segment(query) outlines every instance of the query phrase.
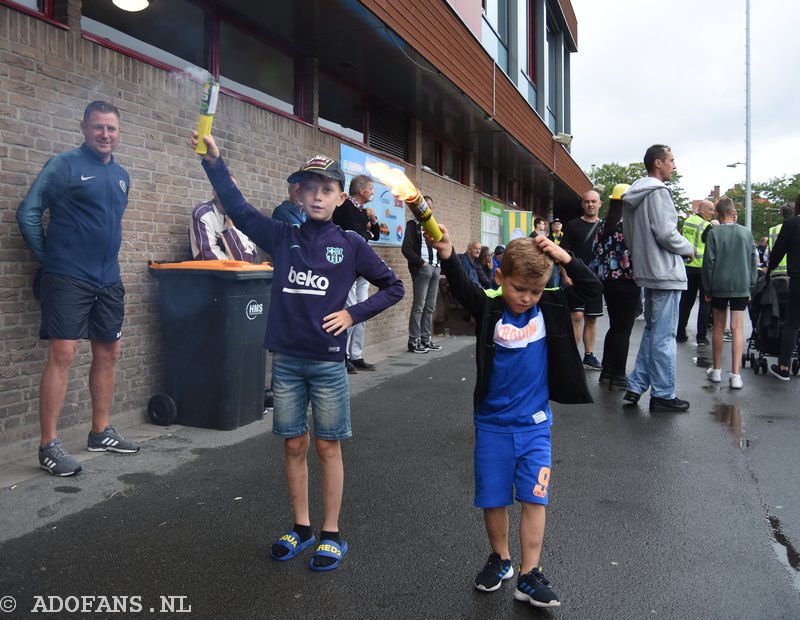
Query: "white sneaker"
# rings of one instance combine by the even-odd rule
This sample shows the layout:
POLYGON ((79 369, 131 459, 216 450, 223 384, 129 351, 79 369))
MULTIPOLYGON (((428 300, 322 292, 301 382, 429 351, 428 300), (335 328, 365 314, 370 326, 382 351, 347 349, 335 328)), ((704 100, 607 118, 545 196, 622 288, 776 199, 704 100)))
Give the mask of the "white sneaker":
POLYGON ((721 383, 721 369, 709 368, 706 374, 708 380, 715 383, 721 383))
POLYGON ((743 382, 740 375, 729 373, 729 381, 731 389, 741 389, 743 386, 743 382))

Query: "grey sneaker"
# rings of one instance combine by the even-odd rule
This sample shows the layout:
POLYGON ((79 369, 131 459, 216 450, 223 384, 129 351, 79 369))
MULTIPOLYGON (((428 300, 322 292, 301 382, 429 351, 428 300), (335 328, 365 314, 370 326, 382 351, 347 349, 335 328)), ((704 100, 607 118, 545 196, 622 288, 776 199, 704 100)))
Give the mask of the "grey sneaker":
POLYGON ((109 424, 102 433, 89 432, 87 450, 94 452, 110 451, 119 453, 130 454, 136 453, 140 450, 140 446, 126 439, 122 436, 109 424))
POLYGON ((39 459, 40 467, 53 475, 63 477, 74 475, 82 471, 82 467, 63 447, 59 439, 55 439, 39 449, 39 459))

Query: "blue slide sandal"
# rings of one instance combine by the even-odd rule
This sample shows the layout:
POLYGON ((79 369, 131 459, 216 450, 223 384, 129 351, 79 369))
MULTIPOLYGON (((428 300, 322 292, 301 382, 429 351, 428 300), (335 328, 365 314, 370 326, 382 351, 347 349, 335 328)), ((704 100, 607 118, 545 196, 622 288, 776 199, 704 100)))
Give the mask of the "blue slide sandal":
POLYGON ((340 545, 334 541, 327 539, 320 541, 310 561, 310 569, 317 571, 328 571, 338 569, 344 556, 348 550, 348 545, 346 541, 342 541, 340 545), (332 558, 336 561, 332 564, 325 566, 315 564, 315 558, 332 558))
POLYGON ((272 551, 270 554, 273 559, 279 561, 286 561, 291 559, 305 549, 313 545, 316 541, 316 537, 312 535, 308 540, 300 542, 300 536, 295 532, 291 530, 273 544, 283 546, 289 550, 288 554, 281 556, 276 556, 272 551))

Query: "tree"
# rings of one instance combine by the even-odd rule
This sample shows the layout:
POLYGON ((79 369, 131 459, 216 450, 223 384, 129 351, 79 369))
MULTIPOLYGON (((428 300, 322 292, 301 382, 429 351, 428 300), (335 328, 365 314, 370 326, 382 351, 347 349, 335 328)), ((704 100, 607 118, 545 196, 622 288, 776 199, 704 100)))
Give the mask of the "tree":
MULTIPOLYGON (((769 228, 781 222, 780 207, 787 203, 794 204, 796 198, 800 192, 800 173, 793 175, 787 175, 780 177, 775 177, 766 182, 754 182, 751 187, 751 219, 754 238, 758 239, 768 235, 769 228)), ((740 212, 740 223, 744 223, 745 195, 745 188, 743 183, 738 183, 726 191, 725 195, 732 199, 740 212)))
MULTIPOLYGON (((587 176, 592 180, 595 187, 604 186, 604 190, 601 194, 603 204, 600 213, 602 218, 607 213, 610 195, 615 185, 621 183, 631 184, 636 180, 647 175, 643 163, 639 162, 631 163, 625 166, 615 162, 601 165, 593 168, 592 172, 587 172, 587 176)), ((684 190, 680 184, 680 174, 676 172, 667 184, 671 190, 678 214, 679 220, 679 228, 684 219, 691 213, 691 203, 686 196, 684 190)))

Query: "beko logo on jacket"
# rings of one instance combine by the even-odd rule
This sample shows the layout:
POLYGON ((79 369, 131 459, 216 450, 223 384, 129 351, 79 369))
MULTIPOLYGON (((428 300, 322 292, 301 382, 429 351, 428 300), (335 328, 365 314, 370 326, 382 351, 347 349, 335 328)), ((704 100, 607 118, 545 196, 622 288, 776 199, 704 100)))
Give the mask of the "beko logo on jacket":
POLYGON ((297 288, 284 287, 283 292, 295 294, 324 295, 329 286, 329 282, 328 278, 314 274, 312 270, 297 272, 291 265, 288 277, 289 283, 297 285, 297 288))

